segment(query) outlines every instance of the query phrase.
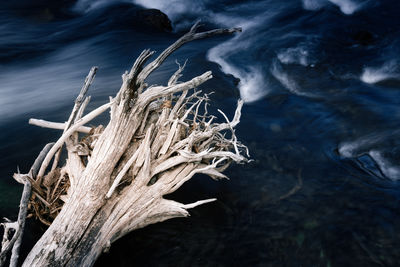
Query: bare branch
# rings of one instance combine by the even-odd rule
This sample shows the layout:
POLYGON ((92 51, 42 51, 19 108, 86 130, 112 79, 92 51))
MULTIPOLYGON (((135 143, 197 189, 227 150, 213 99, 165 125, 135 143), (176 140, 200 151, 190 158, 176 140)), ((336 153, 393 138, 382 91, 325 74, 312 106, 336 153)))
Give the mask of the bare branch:
POLYGON ((81 106, 85 99, 88 90, 93 81, 95 76, 98 69, 98 67, 92 67, 89 73, 85 79, 85 81, 78 96, 75 101, 75 104, 68 120, 66 126, 65 130, 68 130, 75 120, 75 118, 81 107, 81 106))
POLYGON ((102 113, 110 107, 112 103, 107 103, 94 110, 78 121, 70 128, 66 131, 54 145, 46 156, 44 161, 43 162, 39 171, 37 179, 40 185, 41 178, 43 177, 44 173, 54 154, 63 144, 66 140, 72 134, 81 126, 90 121, 102 113))
POLYGON ((6 259, 6 256, 12 247, 12 252, 10 262, 10 266, 17 266, 19 256, 19 252, 22 240, 25 223, 28 207, 29 200, 31 193, 31 184, 29 178, 32 180, 35 176, 41 163, 48 152, 54 143, 48 143, 42 150, 39 154, 27 175, 23 175, 19 174, 16 180, 25 185, 24 186, 20 202, 20 207, 17 222, 11 223, 12 222, 1 223, 4 227, 4 233, 1 252, 0 255, 0 266, 4 266, 3 265, 6 259), (11 228, 15 230, 11 240, 8 240, 8 234, 11 228))
MULTIPOLYGON (((15 242, 13 245, 11 258, 10 261, 10 267, 16 267, 18 262, 19 255, 25 223, 28 207, 29 200, 31 193, 31 184, 28 179, 26 179, 20 203, 20 207, 18 217, 18 228, 15 234, 14 233, 14 237, 16 237, 15 242)), ((11 241, 10 244, 11 246, 11 241)))
POLYGON ((216 201, 218 199, 214 198, 210 198, 212 199, 200 200, 190 204, 186 204, 182 206, 185 209, 191 209, 197 207, 197 206, 212 202, 216 201))
MULTIPOLYGON (((87 105, 90 100, 90 96, 88 99, 86 96, 88 90, 93 81, 98 68, 96 67, 92 67, 87 77, 86 78, 82 88, 78 96, 75 101, 75 104, 73 108, 69 118, 64 129, 64 132, 68 130, 74 122, 76 122, 82 115, 87 105)), ((58 165, 62 147, 61 146, 55 155, 53 163, 51 170, 54 170, 58 165)))
MULTIPOLYGON (((31 118, 29 121, 29 124, 45 128, 56 129, 60 130, 64 130, 67 124, 66 123, 62 123, 52 122, 44 120, 31 118)), ((77 129, 78 132, 87 133, 87 134, 89 133, 91 129, 90 127, 82 126, 77 129)))
POLYGON ((43 161, 48 153, 55 143, 50 143, 46 144, 39 154, 31 168, 29 172, 33 180, 35 178, 43 161))
POLYGON ((176 62, 177 66, 178 64, 178 69, 170 78, 168 82, 168 86, 170 86, 175 85, 178 81, 178 79, 183 75, 181 74, 185 67, 187 62, 187 60, 186 59, 182 67, 177 60, 176 62))
POLYGON ((212 78, 212 73, 211 71, 207 71, 207 72, 188 81, 183 83, 167 87, 165 87, 159 86, 150 88, 143 93, 139 96, 138 102, 143 105, 147 105, 152 101, 157 98, 166 96, 172 94, 195 88, 197 87, 206 81, 212 78))
POLYGON ((179 39, 173 44, 166 49, 152 62, 145 67, 137 77, 137 84, 142 84, 149 75, 152 72, 162 64, 167 57, 180 47, 186 43, 197 39, 201 39, 209 37, 216 35, 225 34, 230 34, 236 32, 241 32, 241 28, 221 29, 213 30, 200 33, 196 33, 196 31, 199 26, 199 22, 192 27, 190 31, 179 39))
POLYGON ((78 112, 77 113, 75 117, 74 122, 75 122, 82 118, 84 111, 89 103, 91 99, 91 96, 87 96, 81 105, 78 112))

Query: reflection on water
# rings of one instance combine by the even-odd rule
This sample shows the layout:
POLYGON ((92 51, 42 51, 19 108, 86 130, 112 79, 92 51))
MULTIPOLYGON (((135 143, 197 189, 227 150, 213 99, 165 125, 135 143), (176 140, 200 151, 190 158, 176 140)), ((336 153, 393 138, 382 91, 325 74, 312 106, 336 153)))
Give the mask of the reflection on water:
MULTIPOLYGON (((166 5, 164 1, 102 1, 98 0, 64 1, 57 7, 46 1, 27 1, 0 5, 0 180, 0 216, 16 217, 21 187, 10 178, 18 166, 25 172, 44 144, 57 138, 61 132, 29 126, 27 122, 30 117, 59 121, 66 121, 75 97, 90 67, 99 65, 99 71, 91 89, 92 101, 89 110, 107 101, 109 95, 114 95, 121 83, 121 76, 143 49, 152 48, 159 52, 177 38, 200 16, 205 23, 205 28, 220 26, 243 26, 244 32, 238 35, 194 42, 184 46, 150 77, 149 83, 163 84, 176 69, 175 59, 181 62, 189 59, 183 78, 188 79, 212 69, 214 78, 202 88, 205 92, 215 91, 212 104, 231 115, 238 96, 247 100, 237 134, 249 148, 254 162, 241 166, 233 166, 225 172, 231 180, 216 182, 199 175, 170 197, 186 203, 215 196, 218 201, 191 211, 192 217, 185 219, 176 219, 139 230, 116 242, 109 253, 99 259, 95 266, 142 266, 366 266, 395 266, 400 260, 399 180, 400 176, 399 151, 399 46, 398 1, 318 0, 291 1, 263 0, 256 1, 226 0, 219 2, 204 0, 196 4, 185 1, 173 1, 175 5, 166 5), (145 28, 135 18, 135 12, 141 8, 133 3, 164 10, 173 20, 175 30, 171 33, 145 28)), ((25 255, 44 228, 31 221, 24 248, 25 255)), ((106 114, 93 123, 107 122, 106 114)))

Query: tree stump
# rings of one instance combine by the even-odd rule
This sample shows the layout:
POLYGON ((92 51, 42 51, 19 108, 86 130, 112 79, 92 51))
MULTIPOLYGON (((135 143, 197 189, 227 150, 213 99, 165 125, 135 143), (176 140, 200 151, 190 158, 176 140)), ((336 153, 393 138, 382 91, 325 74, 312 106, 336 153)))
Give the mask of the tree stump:
POLYGON ((216 200, 214 199, 201 200, 190 204, 184 204, 162 197, 175 191, 184 183, 198 173, 206 174, 215 179, 227 178, 222 172, 233 161, 239 163, 248 162, 249 157, 247 148, 237 140, 234 128, 239 123, 243 101, 239 101, 232 121, 220 109, 225 122, 218 123, 213 121, 216 117, 208 113, 209 96, 195 89, 200 85, 213 77, 210 71, 185 82, 179 81, 184 66, 180 66, 169 80, 166 86, 148 86, 144 80, 173 52, 187 42, 215 35, 239 32, 241 28, 219 29, 203 32, 197 32, 200 23, 196 23, 190 31, 165 50, 153 61, 145 66, 146 62, 154 52, 146 50, 138 57, 130 71, 122 75, 122 85, 117 95, 104 105, 83 116, 84 110, 90 99, 86 94, 98 68, 92 68, 76 101, 73 110, 67 123, 57 123, 31 119, 31 123, 39 126, 64 130, 62 136, 46 152, 46 156, 41 158, 40 168, 36 167, 28 174, 15 173, 14 178, 19 182, 32 184, 31 208, 42 222, 50 226, 25 259, 23 266, 92 266, 99 255, 110 247, 111 243, 133 230, 172 218, 189 216, 188 209, 216 200), (110 110, 110 120, 106 127, 89 128, 84 125, 106 110, 110 110), (67 159, 63 166, 59 167, 59 152, 66 143, 67 159), (87 133, 84 137, 80 138, 79 132, 87 133))

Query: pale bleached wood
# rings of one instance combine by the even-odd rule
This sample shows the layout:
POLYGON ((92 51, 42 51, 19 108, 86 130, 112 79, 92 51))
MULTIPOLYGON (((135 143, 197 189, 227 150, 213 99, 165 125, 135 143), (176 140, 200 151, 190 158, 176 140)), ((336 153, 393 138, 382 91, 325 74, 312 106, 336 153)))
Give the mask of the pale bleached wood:
POLYGON ((218 199, 214 198, 210 198, 212 199, 200 200, 193 203, 188 204, 184 204, 182 207, 185 209, 191 209, 196 207, 202 205, 212 202, 216 201, 218 199))
POLYGON ((78 111, 74 119, 74 122, 76 122, 80 119, 82 118, 83 114, 91 99, 91 96, 87 96, 80 106, 78 111))
MULTIPOLYGON (((87 92, 93 81, 95 76, 98 69, 97 67, 92 67, 89 73, 86 78, 84 83, 79 94, 75 100, 75 103, 69 118, 65 125, 64 132, 68 130, 74 122, 75 122, 79 119, 80 119, 87 105, 90 100, 90 97, 86 97, 87 92)), ((61 154, 62 146, 61 146, 55 154, 51 170, 54 170, 58 165, 59 159, 61 154)), ((77 136, 75 136, 75 139, 77 139, 77 136)))
MULTIPOLYGON (((98 69, 98 67, 92 67, 89 73, 85 79, 84 83, 79 94, 75 100, 75 103, 69 118, 66 124, 65 130, 68 130, 71 125, 73 124, 78 113, 83 114, 83 109, 80 113, 79 110, 81 109, 81 105, 85 102, 87 92, 88 92, 89 88, 93 82, 95 76, 98 69)), ((87 104, 83 106, 85 106, 88 104, 86 103, 87 104)))
POLYGON ((186 66, 187 63, 187 59, 182 66, 180 65, 178 61, 176 61, 177 66, 178 64, 178 69, 170 78, 168 82, 168 86, 169 86, 173 85, 177 83, 180 77, 182 77, 182 72, 186 66))
POLYGON ((34 162, 28 174, 22 174, 18 173, 14 175, 15 180, 25 185, 24 186, 19 207, 19 211, 17 221, 12 223, 11 222, 1 223, 4 227, 4 232, 2 246, 0 256, 0 266, 3 266, 5 262, 7 253, 12 249, 11 254, 10 263, 10 267, 14 267, 17 266, 19 255, 25 224, 28 208, 29 199, 31 194, 31 184, 29 178, 32 180, 34 179, 37 173, 41 163, 44 159, 46 155, 54 144, 55 143, 50 143, 45 145, 34 162), (10 229, 12 229, 15 231, 10 241, 7 235, 10 229))
MULTIPOLYGON (((36 119, 33 118, 29 119, 29 124, 36 126, 53 129, 64 130, 66 126, 66 123, 62 123, 52 122, 40 119, 36 119)), ((80 132, 88 134, 90 132, 91 128, 86 126, 82 126, 78 128, 77 127, 77 132, 80 132)))
POLYGON ((207 71, 201 75, 194 78, 186 82, 185 82, 171 86, 164 87, 162 86, 158 86, 152 87, 147 90, 140 95, 138 99, 138 104, 145 106, 149 104, 149 103, 157 98, 164 97, 168 95, 176 93, 195 88, 199 86, 208 80, 212 78, 212 71, 207 71))
POLYGON ((161 155, 166 153, 169 148, 174 137, 177 131, 178 124, 179 120, 177 118, 173 123, 166 139, 166 140, 163 145, 159 153, 161 155))
POLYGON ((141 145, 133 155, 124 166, 123 168, 118 174, 113 182, 113 183, 106 195, 106 199, 110 198, 115 189, 119 184, 122 178, 124 177, 128 170, 137 159, 139 155, 139 153, 144 153, 142 152, 146 150, 143 148, 147 142, 149 142, 149 140, 153 127, 150 127, 147 132, 144 140, 141 145))
POLYGON ((7 259, 7 254, 11 249, 13 245, 18 237, 18 235, 16 235, 16 233, 18 229, 18 223, 16 222, 12 222, 6 218, 3 218, 7 221, 0 224, 2 227, 3 225, 4 231, 1 245, 0 256, 0 266, 3 267, 7 259), (13 229, 15 232, 12 237, 10 240, 8 236, 10 234, 13 229))
POLYGON ((146 78, 165 61, 165 59, 180 47, 186 43, 194 40, 201 39, 209 37, 216 35, 227 34, 231 34, 235 32, 240 32, 241 28, 222 29, 218 29, 199 33, 196 32, 200 25, 200 20, 191 28, 191 30, 166 49, 151 63, 146 66, 139 74, 137 80, 137 84, 143 83, 146 78))
POLYGON ((18 215, 18 228, 16 231, 15 236, 17 236, 14 244, 12 250, 12 252, 10 260, 10 267, 16 267, 18 263, 19 255, 25 224, 28 208, 29 199, 31 194, 31 185, 30 181, 26 178, 22 195, 20 202, 20 207, 18 215))
POLYGON ((66 140, 68 138, 80 127, 87 123, 105 111, 110 107, 112 103, 107 103, 94 110, 75 123, 72 127, 68 129, 54 145, 46 156, 39 170, 38 177, 39 182, 40 180, 43 176, 45 171, 53 156, 66 140))
POLYGON ((29 172, 29 176, 33 179, 35 179, 40 168, 41 164, 45 158, 48 153, 55 143, 47 143, 41 151, 36 159, 33 164, 29 172))
MULTIPOLYGON (((85 143, 90 149, 85 158, 80 157, 68 140, 85 123, 93 112, 76 121, 60 138, 49 152, 41 166, 37 180, 44 176, 47 167, 57 149, 67 142, 68 157, 60 172, 67 176, 71 184, 66 195, 59 196, 65 201, 59 214, 25 259, 23 266, 92 266, 96 258, 116 240, 133 230, 172 218, 189 216, 188 209, 214 201, 215 199, 202 200, 187 204, 165 199, 164 196, 173 192, 198 173, 205 173, 216 179, 227 178, 220 172, 232 162, 247 162, 246 149, 236 138, 234 128, 240 120, 240 112, 242 105, 240 100, 233 119, 230 122, 227 115, 224 123, 213 123, 213 117, 208 115, 207 106, 208 96, 195 89, 212 78, 212 73, 208 71, 187 81, 179 81, 184 66, 180 66, 168 81, 167 86, 148 86, 144 80, 174 51, 187 42, 215 35, 240 31, 240 29, 221 29, 200 33, 196 33, 200 23, 196 23, 187 34, 165 50, 154 60, 145 66, 146 62, 154 52, 146 50, 141 53, 129 72, 122 74, 122 86, 114 98, 110 98, 110 102, 102 107, 102 112, 110 107, 110 121, 103 131, 85 143), (227 132, 230 139, 224 138, 227 132)), ((59 183, 55 183, 56 189, 59 183)))

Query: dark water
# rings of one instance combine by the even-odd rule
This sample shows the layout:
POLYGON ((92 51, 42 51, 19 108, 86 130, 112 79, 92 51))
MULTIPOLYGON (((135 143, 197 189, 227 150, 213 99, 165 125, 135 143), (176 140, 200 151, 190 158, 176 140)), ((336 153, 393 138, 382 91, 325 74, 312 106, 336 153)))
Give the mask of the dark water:
MULTIPOLYGON (((91 108, 103 103, 119 89, 121 75, 145 47, 160 51, 180 36, 198 18, 202 18, 206 28, 242 26, 245 31, 233 37, 220 37, 188 44, 171 57, 149 80, 154 83, 163 83, 176 68, 174 61, 189 59, 183 79, 187 79, 211 69, 215 77, 203 90, 216 92, 213 96, 213 105, 232 114, 237 98, 242 97, 246 102, 237 135, 249 148, 254 162, 243 166, 233 166, 226 172, 231 180, 215 182, 204 176, 196 177, 171 197, 186 203, 208 197, 218 197, 217 202, 193 210, 189 219, 175 219, 134 232, 114 244, 110 252, 99 259, 95 266, 308 266, 398 266, 400 259, 400 148, 400 16, 400 2, 396 0, 322 0, 196 1, 116 1, 26 1, 0 3, 0 217, 15 218, 22 188, 11 179, 17 165, 25 172, 44 144, 57 138, 59 132, 28 126, 29 117, 58 121, 66 120, 75 97, 90 67, 94 65, 101 67, 91 90, 92 100, 91 108), (134 18, 141 6, 161 9, 172 19, 174 32, 162 32, 134 18), (287 195, 296 185, 300 189, 293 194, 287 195)), ((41 227, 31 221, 24 245, 25 254, 40 234, 41 227)))

